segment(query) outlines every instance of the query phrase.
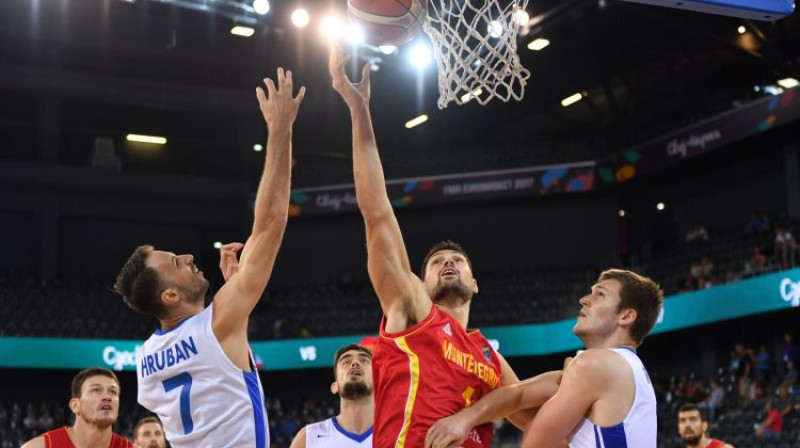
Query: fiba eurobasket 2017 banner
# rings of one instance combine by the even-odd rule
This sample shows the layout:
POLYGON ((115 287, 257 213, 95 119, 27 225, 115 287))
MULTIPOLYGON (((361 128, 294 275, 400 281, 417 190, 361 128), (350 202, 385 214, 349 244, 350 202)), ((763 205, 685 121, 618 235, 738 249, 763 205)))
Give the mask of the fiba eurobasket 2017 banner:
POLYGON ((597 161, 597 182, 599 186, 622 182, 728 145, 774 128, 800 119, 800 88, 793 88, 779 95, 760 99, 692 126, 642 144, 619 154, 597 161))
MULTIPOLYGON (((419 205, 443 204, 456 202, 513 197, 538 196, 551 194, 590 191, 594 185, 594 162, 581 162, 569 164, 512 169, 508 170, 457 174, 387 181, 387 191, 392 204, 396 208, 419 205)), ((353 184, 347 184, 294 190, 291 195, 290 215, 295 216, 357 211, 355 191, 353 184)))
MULTIPOLYGON (((756 314, 800 307, 800 268, 797 268, 713 288, 667 297, 664 303, 664 309, 653 332, 660 333, 756 314)), ((81 369, 90 366, 105 366, 118 370, 134 370, 136 365, 136 352, 141 341, 0 337, 0 367, 81 369)), ((354 335, 339 337, 277 341, 255 342, 250 343, 260 370, 273 370, 330 367, 335 351, 345 345, 356 342, 368 346, 374 344, 375 336, 354 335)), ((576 319, 570 319, 542 324, 482 328, 482 332, 494 347, 506 356, 532 356, 559 353, 582 348, 581 341, 571 333, 576 319)))

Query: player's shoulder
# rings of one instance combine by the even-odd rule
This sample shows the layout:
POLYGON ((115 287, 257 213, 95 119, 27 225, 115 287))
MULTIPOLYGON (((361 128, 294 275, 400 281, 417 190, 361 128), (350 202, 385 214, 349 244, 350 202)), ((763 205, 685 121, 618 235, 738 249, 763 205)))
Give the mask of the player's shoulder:
POLYGON ((45 448, 46 446, 44 436, 39 436, 30 440, 21 446, 21 448, 45 448))
POLYGON ((295 436, 289 448, 305 448, 306 446, 307 430, 308 426, 304 426, 306 427, 301 428, 295 436))
POLYGON ((617 374, 620 367, 625 365, 625 361, 616 353, 610 350, 600 349, 587 349, 582 352, 573 359, 567 367, 566 372, 581 375, 591 375, 591 377, 600 379, 606 375, 611 376, 617 374))

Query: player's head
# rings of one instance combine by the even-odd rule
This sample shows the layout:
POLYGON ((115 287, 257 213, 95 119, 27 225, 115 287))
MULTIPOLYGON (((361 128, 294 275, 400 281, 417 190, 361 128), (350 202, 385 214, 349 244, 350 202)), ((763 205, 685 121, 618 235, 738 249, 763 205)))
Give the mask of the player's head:
POLYGON ((194 304, 202 304, 209 285, 202 272, 197 269, 192 255, 176 255, 172 253, 156 250, 148 244, 137 248, 126 262, 117 277, 113 290, 123 296, 126 303, 134 310, 161 318, 169 315, 169 310, 183 302, 194 304))
POLYGON ((591 292, 580 300, 582 307, 573 332, 585 342, 608 339, 621 329, 626 330, 630 342, 636 346, 640 345, 645 337, 654 327, 662 306, 663 292, 658 284, 648 278, 627 270, 611 269, 603 272, 592 287, 591 292))
POLYGON ((331 392, 335 394, 339 394, 342 399, 355 400, 371 396, 373 392, 372 363, 372 352, 367 348, 354 344, 350 344, 338 350, 335 355, 333 364, 334 370, 335 382, 331 386, 331 392))
POLYGON ((166 441, 163 427, 159 419, 153 415, 140 419, 134 428, 133 432, 134 444, 142 448, 166 448, 166 441))
POLYGON ((709 423, 705 412, 693 403, 688 403, 681 406, 678 413, 678 426, 679 434, 683 441, 688 445, 697 445, 705 435, 708 429, 709 423))
POLYGON ((478 292, 477 282, 473 276, 472 263, 463 248, 456 242, 447 240, 434 245, 428 252, 422 263, 421 275, 429 295, 434 303, 454 302, 456 306, 470 301, 473 295, 478 292))
POLYGON ((75 414, 75 418, 94 425, 104 428, 112 426, 118 418, 120 386, 116 375, 108 369, 97 367, 93 367, 81 371, 72 379, 71 392, 72 397, 69 402, 70 410, 75 414))

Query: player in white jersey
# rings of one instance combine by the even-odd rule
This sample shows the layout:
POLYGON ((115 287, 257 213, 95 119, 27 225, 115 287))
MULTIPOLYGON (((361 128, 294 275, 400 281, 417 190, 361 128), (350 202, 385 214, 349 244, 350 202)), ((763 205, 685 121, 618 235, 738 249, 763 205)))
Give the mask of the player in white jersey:
POLYGON ((256 196, 252 233, 245 244, 235 243, 223 247, 220 264, 226 281, 206 309, 204 302, 209 283, 195 265, 192 255, 177 255, 145 246, 138 247, 121 270, 114 288, 134 310, 157 317, 162 327, 146 341, 137 355, 138 402, 159 416, 172 448, 215 448, 265 448, 269 446, 269 433, 262 389, 247 340, 247 330, 249 315, 261 297, 269 279, 287 222, 289 205, 292 127, 305 91, 303 87, 294 98, 291 72, 278 68, 277 88, 271 79, 264 79, 268 93, 257 88, 257 97, 269 131, 265 165, 256 196), (240 262, 236 260, 236 252, 242 251, 240 262))
POLYGON ((372 351, 359 345, 351 344, 338 350, 334 359, 334 374, 335 380, 331 385, 331 392, 340 396, 340 413, 335 417, 308 425, 300 430, 289 448, 372 448, 372 441, 374 406, 372 372, 372 351))
MULTIPOLYGON (((566 440, 571 448, 656 448, 657 419, 655 394, 647 373, 635 351, 654 326, 662 307, 663 293, 660 287, 650 279, 628 271, 613 269, 603 272, 589 294, 580 300, 582 308, 573 331, 584 343, 587 348, 566 365, 557 393, 539 409, 524 438, 522 448, 557 448, 566 440)), ((431 427, 426 440, 426 447, 442 448, 459 446, 472 427, 536 405, 541 399, 536 393, 540 376, 535 378, 498 389, 457 414, 441 420, 431 427)))

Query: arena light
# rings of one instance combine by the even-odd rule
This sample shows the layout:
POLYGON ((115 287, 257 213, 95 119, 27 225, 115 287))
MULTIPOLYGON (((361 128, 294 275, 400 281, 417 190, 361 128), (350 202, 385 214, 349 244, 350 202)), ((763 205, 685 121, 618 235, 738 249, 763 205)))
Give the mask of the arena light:
POLYGON ((251 37, 255 33, 255 29, 251 27, 237 25, 230 30, 231 34, 244 37, 251 37))
POLYGON ((800 83, 797 79, 793 78, 789 77, 791 78, 785 78, 777 81, 777 84, 782 87, 786 89, 791 89, 797 87, 800 83))
POLYGON ((293 11, 291 16, 291 20, 294 25, 299 28, 304 28, 310 23, 310 17, 309 12, 302 8, 298 8, 293 11))
POLYGON ((461 102, 464 103, 468 102, 472 99, 481 95, 483 92, 481 88, 479 88, 471 92, 465 94, 461 96, 461 102))
POLYGON ((213 247, 218 250, 222 248, 222 243, 218 241, 217 241, 213 243, 213 247))
POLYGON ((260 144, 254 144, 253 149, 255 152, 259 152, 263 150, 263 146, 260 144))
POLYGON ((575 94, 570 96, 566 98, 561 101, 561 105, 564 107, 567 107, 578 102, 583 99, 584 96, 583 93, 577 93, 575 94))
POLYGON ((620 209, 618 213, 619 217, 625 217, 626 215, 626 211, 624 209, 620 209))
POLYGON ((405 128, 410 129, 428 121, 429 118, 427 114, 423 114, 410 120, 405 123, 405 128))
POLYGON ((530 15, 524 8, 520 7, 517 11, 514 12, 513 18, 516 25, 520 27, 524 26, 528 24, 530 19, 530 15))
POLYGON ((260 15, 265 15, 269 13, 270 9, 270 4, 268 0, 254 0, 252 5, 256 13, 260 15))
POLYGON ((745 34, 747 30, 745 26, 741 25, 740 25, 737 30, 739 34, 745 34))
POLYGON ((331 41, 339 41, 344 33, 345 29, 345 24, 341 17, 335 14, 330 14, 322 20, 320 28, 322 34, 325 39, 331 41))
POLYGON ((659 202, 656 206, 656 207, 658 211, 662 211, 665 210, 665 204, 663 202, 659 202))
POLYGON ((527 47, 529 49, 533 51, 540 51, 550 45, 550 41, 548 39, 542 38, 537 38, 529 43, 527 47))
POLYGON ((127 134, 126 140, 132 142, 154 144, 159 145, 163 145, 167 143, 167 139, 165 137, 155 136, 136 134, 127 134))
POLYGON ((397 51, 397 47, 392 45, 382 45, 378 47, 382 54, 389 55, 394 53, 397 51))
POLYGON ((364 32, 362 28, 353 23, 351 23, 346 27, 345 32, 345 37, 348 43, 352 45, 358 45, 363 43, 365 39, 364 32))
POLYGON ((418 69, 422 69, 426 67, 430 64, 432 57, 431 49, 426 43, 422 42, 418 42, 411 47, 409 54, 409 60, 412 65, 418 69))
POLYGON ((493 38, 498 38, 502 35, 503 31, 503 26, 501 22, 494 20, 489 23, 487 29, 487 33, 493 38))

